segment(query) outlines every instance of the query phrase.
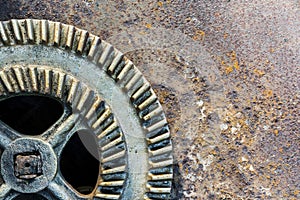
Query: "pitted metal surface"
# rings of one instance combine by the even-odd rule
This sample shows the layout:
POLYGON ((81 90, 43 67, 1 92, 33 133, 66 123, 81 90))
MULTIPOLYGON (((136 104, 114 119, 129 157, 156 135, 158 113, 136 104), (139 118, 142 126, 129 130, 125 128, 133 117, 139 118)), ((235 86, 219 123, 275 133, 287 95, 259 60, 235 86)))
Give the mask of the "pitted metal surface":
MULTIPOLYGON (((0 2, 0 20, 29 18, 54 20, 74 25, 97 34, 123 52, 141 71, 153 87, 166 113, 172 134, 174 149, 174 200, 181 199, 300 199, 299 178, 299 117, 299 50, 300 16, 298 0, 280 1, 273 0, 257 1, 178 1, 170 0, 164 1, 98 0, 11 0, 0 2)), ((25 199, 36 199, 37 195, 25 195, 25 199)))
MULTIPOLYGON (((4 182, 0 188, 0 195, 2 199, 16 199, 24 193, 38 194, 48 199, 164 199, 170 198, 173 170, 172 146, 168 125, 160 104, 150 85, 133 63, 110 45, 96 36, 72 26, 45 20, 27 20, 13 20, 0 23, 1 46, 0 51, 0 102, 20 97, 42 96, 52 99, 60 103, 63 107, 63 115, 45 130, 34 129, 30 131, 22 132, 1 121, 0 145, 4 151, 1 160, 1 172, 3 176, 4 182), (99 173, 96 178, 98 183, 93 188, 82 186, 76 188, 70 183, 62 171, 63 156, 67 145, 78 132, 84 132, 78 136, 88 150, 99 162, 99 173), (93 150, 88 140, 84 134, 89 134, 94 137, 97 151, 93 150)), ((74 154, 80 154, 79 149, 74 148, 74 154)))

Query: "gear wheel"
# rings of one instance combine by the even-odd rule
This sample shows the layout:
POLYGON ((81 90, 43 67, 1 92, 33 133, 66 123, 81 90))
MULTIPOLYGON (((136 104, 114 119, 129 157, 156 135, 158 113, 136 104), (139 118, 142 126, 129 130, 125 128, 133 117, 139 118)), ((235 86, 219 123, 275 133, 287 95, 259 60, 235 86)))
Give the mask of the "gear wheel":
POLYGON ((0 187, 0 198, 9 200, 22 198, 73 199, 170 199, 173 171, 172 145, 168 125, 161 106, 149 83, 135 66, 120 52, 98 37, 73 26, 45 20, 24 19, 0 22, 0 107, 4 110, 0 112, 0 146, 3 152, 1 158, 1 173, 4 181, 0 187), (49 108, 42 112, 36 112, 35 120, 28 120, 22 124, 18 114, 13 114, 20 107, 23 114, 25 105, 34 105, 49 108), (93 179, 87 177, 91 171, 95 171, 96 175, 93 179), (72 173, 77 164, 81 166, 76 173, 72 173), (87 151, 93 157, 90 158, 80 151, 87 151), (57 113, 61 104, 62 109, 57 116, 51 113, 57 113), (92 180, 86 186, 84 180, 92 180), (46 114, 52 117, 42 118, 46 114), (80 158, 77 163, 75 157, 80 158), (75 163, 72 167, 69 163, 75 163))

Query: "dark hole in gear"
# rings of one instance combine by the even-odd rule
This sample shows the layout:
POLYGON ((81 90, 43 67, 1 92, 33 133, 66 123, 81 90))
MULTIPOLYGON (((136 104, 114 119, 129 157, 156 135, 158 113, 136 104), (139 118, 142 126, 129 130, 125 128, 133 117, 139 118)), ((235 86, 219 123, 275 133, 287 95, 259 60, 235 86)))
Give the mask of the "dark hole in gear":
POLYGON ((40 195, 36 194, 24 194, 20 195, 13 199, 14 200, 47 200, 46 198, 40 195))
POLYGON ((52 125, 62 116, 64 110, 62 104, 58 101, 54 99, 49 97, 39 96, 16 96, 0 101, 0 120, 15 130, 22 134, 29 135, 39 135, 46 131, 52 125))
POLYGON ((100 164, 99 157, 98 148, 95 137, 93 134, 85 130, 76 132, 71 138, 65 147, 62 153, 60 163, 60 169, 63 176, 68 183, 81 194, 90 194, 94 189, 97 183, 99 175, 100 164))

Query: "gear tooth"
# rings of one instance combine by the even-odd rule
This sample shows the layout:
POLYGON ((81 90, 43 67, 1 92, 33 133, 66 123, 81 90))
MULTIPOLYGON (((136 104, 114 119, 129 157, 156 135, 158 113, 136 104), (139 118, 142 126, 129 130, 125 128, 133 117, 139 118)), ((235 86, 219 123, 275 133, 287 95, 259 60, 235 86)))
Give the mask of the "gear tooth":
POLYGON ((16 67, 12 69, 14 72, 16 79, 18 83, 18 85, 21 91, 25 91, 25 87, 26 87, 24 80, 22 68, 18 67, 16 67))
POLYGON ((123 166, 114 167, 110 169, 105 170, 105 169, 102 170, 102 174, 107 175, 105 174, 110 174, 123 172, 126 171, 126 166, 125 165, 121 165, 123 166))
POLYGON ((57 87, 56 96, 61 99, 62 99, 64 94, 63 95, 64 91, 65 81, 66 75, 63 73, 58 73, 58 78, 57 87))
POLYGON ((78 103, 77 108, 78 110, 83 111, 85 109, 86 111, 88 107, 89 109, 90 105, 89 106, 90 101, 91 97, 92 99, 93 93, 88 87, 85 87, 81 97, 78 103))
POLYGON ((95 61, 95 57, 97 50, 98 52, 99 46, 101 42, 100 38, 96 36, 92 36, 94 37, 92 41, 92 44, 89 50, 88 55, 88 59, 93 61, 94 63, 95 61))
POLYGON ((11 84, 15 93, 20 93, 20 87, 13 69, 11 67, 7 72, 7 76, 9 80, 9 81, 11 84))
POLYGON ((160 114, 162 115, 156 115, 150 119, 144 122, 144 126, 147 131, 150 132, 156 130, 156 129, 164 127, 167 123, 167 121, 164 115, 165 114, 160 114))
POLYGON ((88 32, 87 31, 85 35, 86 36, 82 35, 84 31, 85 32, 86 31, 82 30, 83 32, 82 31, 80 41, 84 39, 84 44, 82 50, 80 54, 84 57, 88 57, 87 59, 91 61, 88 56, 89 53, 92 46, 93 41, 95 37, 95 36, 91 34, 88 32))
POLYGON ((60 42, 60 37, 61 33, 59 32, 61 32, 60 23, 58 22, 52 22, 50 21, 48 22, 49 26, 49 30, 48 39, 49 37, 48 45, 49 45, 53 46, 51 45, 59 46, 60 42))
POLYGON ((132 65, 133 66, 129 68, 126 72, 127 73, 123 75, 125 76, 118 82, 121 87, 125 89, 125 91, 129 91, 127 90, 131 88, 129 87, 132 85, 128 85, 128 84, 132 78, 134 81, 136 78, 133 79, 134 75, 135 77, 135 71, 136 73, 134 66, 132 65), (127 84, 127 88, 126 86, 127 84))
POLYGON ((88 120, 88 124, 91 126, 97 119, 97 110, 100 106, 103 102, 104 103, 100 97, 96 97, 95 96, 94 101, 91 106, 89 110, 86 115, 86 119, 88 120))
POLYGON ((53 77, 52 72, 50 69, 46 69, 44 70, 45 84, 44 88, 45 90, 45 94, 51 94, 52 90, 52 75, 53 77))
POLYGON ((13 32, 13 29, 11 21, 7 21, 5 22, 1 22, 0 25, 0 31, 3 42, 6 45, 15 45, 16 43, 13 32))
POLYGON ((169 153, 173 152, 171 151, 173 150, 171 145, 167 145, 169 146, 166 146, 160 149, 152 151, 150 151, 150 155, 153 156, 157 156, 169 153))
POLYGON ((28 43, 28 39, 27 28, 26 20, 11 20, 11 24, 14 37, 16 43, 19 44, 26 44, 28 43))
POLYGON ((133 68, 133 63, 130 61, 128 59, 124 67, 117 76, 116 80, 120 85, 124 80, 124 79, 132 68, 133 68))
POLYGON ((93 129, 98 129, 101 124, 102 123, 111 115, 111 111, 106 107, 105 106, 105 111, 102 113, 101 114, 98 118, 97 120, 92 126, 93 129))
POLYGON ((114 53, 114 48, 109 44, 103 41, 102 41, 101 45, 102 53, 98 61, 98 63, 102 69, 103 68, 106 72, 107 71, 107 67, 109 66, 113 59, 114 53))
POLYGON ((18 22, 21 34, 22 40, 22 44, 25 45, 23 44, 28 44, 29 41, 27 27, 26 20, 18 20, 18 22))
POLYGON ((41 41, 47 44, 49 42, 50 42, 48 37, 49 35, 49 24, 47 20, 41 20, 41 30, 40 28, 41 34, 41 41))
POLYGON ((73 40, 75 32, 75 27, 70 25, 68 27, 66 42, 66 44, 65 44, 67 49, 72 49, 73 44, 73 40))
POLYGON ((146 79, 142 78, 143 85, 142 83, 141 87, 137 88, 133 93, 131 96, 132 101, 136 101, 142 94, 149 90, 150 86, 151 87, 149 83, 144 80, 146 79))
POLYGON ((2 40, 4 44, 8 44, 9 42, 6 32, 3 25, 3 22, 0 22, 0 30, 1 42, 2 44, 2 40))
POLYGON ((26 22, 26 28, 27 36, 30 41, 34 41, 35 37, 34 29, 33 24, 33 23, 32 19, 27 19, 25 20, 26 22))
POLYGON ((18 20, 11 20, 12 27, 14 34, 15 39, 18 44, 23 43, 23 42, 19 26, 18 20))
POLYGON ((25 87, 24 91, 26 91, 30 93, 33 91, 31 83, 30 78, 29 68, 25 67, 27 68, 23 67, 19 67, 20 70, 22 75, 23 80, 22 80, 24 84, 24 89, 25 87))
POLYGON ((73 103, 75 99, 76 94, 79 86, 79 82, 74 80, 73 79, 71 85, 67 99, 67 102, 71 104, 73 104, 73 103))
POLYGON ((123 142, 123 134, 120 130, 116 130, 116 132, 114 138, 110 139, 112 140, 108 142, 103 146, 101 147, 101 151, 105 151, 110 148, 117 145, 118 144, 123 142))
POLYGON ((3 96, 1 95, 6 95, 8 92, 6 87, 0 75, 0 95, 3 96))
POLYGON ((31 22, 33 30, 33 34, 32 34, 34 37, 33 42, 36 44, 41 44, 42 42, 41 27, 41 21, 39 20, 32 20, 31 22))
POLYGON ((61 24, 60 27, 61 27, 60 30, 60 40, 59 47, 63 49, 68 48, 67 45, 68 36, 69 32, 69 25, 63 24, 61 24))
POLYGON ((122 151, 121 151, 112 155, 108 157, 103 158, 102 161, 103 163, 108 162, 110 162, 121 158, 125 156, 126 155, 126 151, 124 150, 122 151))
POLYGON ((70 48, 72 52, 74 52, 79 54, 81 53, 77 51, 77 50, 79 43, 81 35, 81 30, 77 28, 74 28, 74 31, 72 44, 71 48, 70 48))
POLYGON ((157 98, 155 94, 153 92, 151 88, 151 95, 145 100, 140 104, 138 105, 138 109, 141 110, 142 110, 148 106, 156 100, 157 100, 157 98))
POLYGON ((55 71, 51 71, 51 95, 55 96, 53 97, 58 97, 60 85, 59 76, 60 76, 59 72, 55 71))
POLYGON ((84 48, 85 48, 88 37, 88 35, 89 35, 87 31, 81 30, 80 32, 80 36, 78 40, 78 44, 77 47, 76 52, 80 54, 83 54, 84 48))
MULTIPOLYGON (((142 77, 142 74, 138 71, 132 73, 134 73, 134 74, 127 83, 126 83, 124 87, 127 91, 128 92, 132 90, 134 90, 135 87, 138 82, 142 77)), ((130 94, 129 96, 131 96, 130 94)))
POLYGON ((8 92, 13 93, 14 91, 14 89, 11 82, 10 81, 6 73, 2 71, 0 72, 0 76, 2 80, 2 81, 4 84, 8 92))
POLYGON ((157 107, 150 108, 152 106, 149 106, 149 111, 146 115, 140 117, 144 120, 142 121, 147 121, 151 119, 155 118, 155 116, 158 116, 163 113, 162 106, 158 103, 154 102, 156 103, 151 104, 153 105, 157 105, 157 107))
POLYGON ((120 195, 107 194, 99 193, 101 192, 96 192, 94 199, 95 200, 106 200, 104 199, 112 200, 116 200, 120 199, 120 195))
POLYGON ((117 123, 118 122, 114 122, 107 127, 105 129, 101 130, 101 132, 98 136, 99 140, 100 139, 104 137, 119 127, 117 123))
POLYGON ((33 91, 36 92, 40 91, 39 90, 38 78, 37 73, 37 69, 33 67, 31 67, 30 69, 29 67, 29 72, 30 80, 29 80, 33 91))
POLYGON ((43 94, 47 94, 47 87, 46 74, 46 70, 43 68, 36 68, 37 72, 37 82, 39 86, 39 91, 43 94))
POLYGON ((121 52, 117 51, 116 50, 116 54, 115 57, 112 62, 110 66, 108 67, 107 72, 108 73, 113 75, 115 70, 120 62, 123 60, 123 54, 121 52))
POLYGON ((54 32, 53 41, 56 46, 59 46, 60 44, 61 28, 61 23, 57 22, 55 22, 54 25, 54 32))

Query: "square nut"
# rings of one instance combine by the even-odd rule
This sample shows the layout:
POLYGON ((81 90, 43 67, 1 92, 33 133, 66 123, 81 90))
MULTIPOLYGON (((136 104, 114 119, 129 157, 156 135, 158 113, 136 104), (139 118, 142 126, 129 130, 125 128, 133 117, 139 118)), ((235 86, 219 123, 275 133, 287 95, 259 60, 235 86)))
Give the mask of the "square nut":
POLYGON ((14 167, 15 171, 15 175, 17 178, 24 179, 32 179, 42 175, 42 162, 40 154, 36 153, 29 153, 25 154, 19 154, 15 156, 15 160, 14 161, 15 165, 14 167))

